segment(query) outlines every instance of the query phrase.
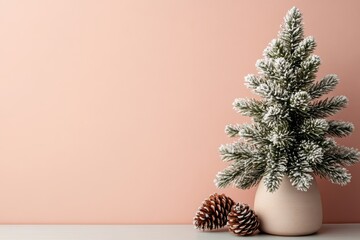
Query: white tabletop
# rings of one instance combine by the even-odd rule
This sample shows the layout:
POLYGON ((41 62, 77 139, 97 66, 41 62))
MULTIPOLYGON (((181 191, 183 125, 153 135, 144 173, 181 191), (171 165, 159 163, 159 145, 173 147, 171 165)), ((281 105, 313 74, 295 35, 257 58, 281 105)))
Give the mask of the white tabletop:
MULTIPOLYGON (((200 240, 217 240, 240 239, 239 237, 230 233, 225 230, 208 232, 202 232, 194 229, 192 225, 0 225, 0 240, 7 240, 64 240, 149 240, 191 240, 195 239, 200 240)), ((323 239, 329 240, 334 239, 351 239, 353 240, 360 239, 360 224, 325 224, 317 234, 303 237, 303 239, 314 239, 318 240, 323 239)), ((294 239, 294 237, 280 237, 262 234, 258 234, 248 238, 253 240, 260 239, 282 239, 280 240, 294 239)))

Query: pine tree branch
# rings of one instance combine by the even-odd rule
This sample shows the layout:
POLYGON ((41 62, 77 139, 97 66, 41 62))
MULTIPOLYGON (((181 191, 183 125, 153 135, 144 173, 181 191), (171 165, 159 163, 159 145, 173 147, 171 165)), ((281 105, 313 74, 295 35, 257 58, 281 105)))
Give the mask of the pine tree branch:
POLYGON ((263 180, 264 180, 264 184, 268 191, 270 192, 274 192, 279 188, 283 178, 285 176, 285 172, 281 172, 272 170, 265 173, 263 180))
POLYGON ((267 109, 266 113, 263 115, 262 122, 263 122, 272 127, 274 127, 277 125, 286 124, 290 119, 289 113, 287 109, 283 106, 280 104, 277 103, 270 105, 267 109))
POLYGON ((249 75, 245 76, 245 84, 248 88, 255 89, 261 84, 265 82, 265 81, 261 76, 257 76, 253 74, 247 74, 249 75))
POLYGON ((266 130, 268 131, 267 135, 267 139, 270 141, 272 146, 276 146, 278 148, 290 148, 294 142, 293 133, 289 131, 288 126, 288 124, 283 124, 285 125, 279 125, 274 127, 270 130, 266 130))
POLYGON ((265 145, 272 143, 267 139, 267 135, 266 130, 260 123, 254 123, 252 124, 246 124, 242 125, 241 129, 239 133, 239 136, 244 139, 249 141, 256 145, 256 144, 265 145))
POLYGON ((226 187, 235 181, 236 181, 237 177, 238 179, 244 171, 244 167, 238 164, 236 164, 234 163, 226 168, 222 171, 217 173, 216 177, 214 181, 216 186, 219 188, 224 188, 226 187))
POLYGON ((257 100, 253 99, 247 99, 237 98, 233 103, 233 108, 236 112, 240 113, 245 116, 248 116, 253 117, 257 119, 261 119, 264 111, 265 109, 265 103, 262 101, 257 100))
POLYGON ((241 129, 241 125, 239 124, 228 124, 225 128, 225 133, 230 137, 234 137, 238 136, 239 132, 241 129))
POLYGON ((339 82, 338 76, 334 74, 331 74, 326 76, 318 82, 311 84, 308 90, 308 92, 310 95, 312 99, 318 98, 325 94, 326 94, 335 89, 336 86, 339 82))
POLYGON ((337 97, 327 98, 323 100, 319 100, 309 104, 309 115, 314 117, 317 118, 322 118, 330 116, 334 114, 346 106, 348 102, 347 98, 344 96, 335 96, 337 97))
POLYGON ((300 131, 300 135, 304 138, 313 140, 317 140, 323 138, 328 129, 328 122, 324 119, 306 119, 301 126, 300 131))
POLYGON ((326 178, 327 179, 333 183, 343 186, 347 184, 351 181, 351 175, 348 171, 348 170, 338 164, 333 164, 331 165, 323 163, 317 165, 313 167, 314 169, 314 173, 322 178, 326 178))
POLYGON ((307 191, 310 187, 312 183, 313 177, 313 170, 311 166, 319 162, 317 158, 322 157, 322 151, 318 152, 319 148, 314 142, 310 141, 302 141, 300 144, 298 153, 293 153, 291 159, 288 163, 287 168, 288 166, 288 174, 290 181, 294 187, 298 190, 303 191, 307 191), (307 155, 309 154, 313 155, 312 157, 307 155))
POLYGON ((316 164, 322 162, 323 160, 324 155, 322 147, 317 144, 316 142, 307 140, 302 140, 299 146, 298 155, 298 156, 301 162, 306 162, 310 164, 316 164))
POLYGON ((255 186, 261 179, 263 175, 265 170, 266 162, 264 161, 257 161, 256 156, 254 158, 250 159, 245 162, 237 162, 232 164, 222 171, 217 174, 214 182, 215 182, 216 186, 220 188, 224 188, 233 183, 237 188, 245 189, 249 189, 251 187, 255 186), (256 165, 250 166, 252 163, 253 165, 255 161, 256 165))
POLYGON ((315 78, 320 65, 321 64, 320 57, 319 57, 315 55, 310 56, 300 63, 300 67, 297 71, 297 77, 298 81, 294 83, 296 88, 298 89, 302 89, 312 83, 315 78))
POLYGON ((244 142, 233 142, 235 143, 221 145, 219 149, 220 154, 223 161, 230 161, 235 160, 239 161, 240 160, 244 160, 252 158, 255 153, 255 150, 249 146, 249 145, 244 142))
POLYGON ((262 175, 265 164, 264 161, 258 162, 256 168, 247 166, 253 162, 257 162, 256 155, 253 155, 253 158, 246 161, 239 161, 235 162, 216 175, 215 182, 216 186, 220 188, 224 188, 232 183, 236 186, 240 188, 245 189, 249 188, 257 183, 262 175))
POLYGON ((257 60, 256 64, 255 64, 258 70, 260 75, 263 75, 266 79, 276 81, 278 76, 277 75, 275 67, 275 60, 266 58, 267 59, 261 59, 257 60))
POLYGON ((304 91, 299 91, 293 93, 290 98, 290 107, 297 111, 302 113, 307 110, 309 101, 310 101, 310 97, 308 93, 304 91))
POLYGON ((292 53, 297 46, 304 38, 303 26, 302 21, 302 15, 299 10, 295 7, 293 7, 287 14, 284 19, 284 23, 280 32, 279 33, 279 38, 285 42, 288 47, 288 48, 292 50, 292 53))
POLYGON ((334 146, 326 151, 324 154, 324 158, 323 162, 326 162, 326 164, 339 164, 343 166, 350 166, 355 164, 359 162, 360 160, 360 152, 356 149, 343 146, 334 146))
POLYGON ((312 54, 315 49, 317 45, 314 38, 311 36, 309 36, 307 37, 299 43, 298 47, 295 50, 292 55, 294 62, 298 62, 299 63, 304 60, 312 54))
POLYGON ((276 75, 276 81, 280 83, 284 89, 284 86, 286 89, 289 84, 290 83, 296 81, 296 74, 294 74, 294 68, 290 61, 287 59, 280 57, 282 58, 279 58, 275 59, 274 64, 276 75))
POLYGON ((299 161, 292 163, 290 163, 289 172, 289 177, 292 184, 296 189, 303 191, 307 191, 310 187, 313 179, 312 174, 313 171, 310 165, 307 161, 301 160, 303 161, 299 161))
POLYGON ((328 127, 327 133, 328 135, 338 137, 344 137, 350 135, 354 129, 354 125, 352 123, 348 122, 332 120, 329 120, 328 123, 329 129, 328 127))
POLYGON ((285 88, 279 83, 275 81, 268 81, 261 84, 254 90, 255 92, 256 93, 262 96, 270 101, 274 101, 283 102, 287 101, 290 97, 290 93, 288 92, 286 88, 285 88))
POLYGON ((324 150, 322 151, 328 151, 328 150, 333 148, 337 146, 336 141, 332 138, 326 137, 326 136, 325 134, 324 138, 316 140, 315 142, 324 150))
POLYGON ((273 192, 277 190, 280 186, 281 182, 287 171, 287 159, 285 156, 281 156, 281 153, 272 153, 271 149, 268 154, 268 158, 265 172, 264 173, 264 184, 269 192, 273 192))
POLYGON ((234 184, 237 188, 244 189, 248 189, 258 184, 260 181, 264 173, 265 165, 265 163, 262 164, 263 167, 259 167, 259 170, 255 169, 251 169, 251 170, 246 172, 242 177, 237 179, 234 183, 234 184))
POLYGON ((263 56, 266 58, 270 58, 274 59, 279 58, 288 58, 290 55, 290 53, 285 46, 284 42, 280 39, 273 39, 268 45, 268 47, 266 47, 263 53, 263 56))

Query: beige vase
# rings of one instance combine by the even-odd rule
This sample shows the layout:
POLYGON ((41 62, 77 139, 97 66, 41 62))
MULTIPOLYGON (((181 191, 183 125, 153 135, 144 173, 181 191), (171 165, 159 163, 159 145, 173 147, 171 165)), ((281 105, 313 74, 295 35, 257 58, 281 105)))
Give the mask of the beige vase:
POLYGON ((260 230, 266 233, 276 235, 286 235, 291 236, 312 234, 316 232, 321 228, 322 222, 322 207, 321 198, 315 179, 313 182, 309 190, 305 192, 297 190, 292 186, 288 177, 284 177, 280 186, 279 189, 272 193, 268 192, 262 181, 260 182, 255 196, 254 209, 260 220, 260 230))

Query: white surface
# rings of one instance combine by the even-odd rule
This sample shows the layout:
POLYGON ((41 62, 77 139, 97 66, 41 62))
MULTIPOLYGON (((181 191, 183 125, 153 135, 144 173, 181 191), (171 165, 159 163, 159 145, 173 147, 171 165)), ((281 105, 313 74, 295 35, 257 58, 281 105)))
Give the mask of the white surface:
MULTIPOLYGON (((0 239, 3 240, 60 240, 137 240, 191 240, 195 239, 202 240, 216 240, 239 239, 244 239, 225 231, 202 232, 194 229, 192 225, 0 225, 0 239)), ((308 236, 300 237, 303 239, 325 239, 329 240, 334 239, 350 239, 355 240, 360 239, 360 224, 325 224, 317 234, 308 236)), ((260 239, 282 239, 280 240, 294 239, 294 237, 280 237, 262 234, 258 234, 248 238, 253 240, 260 239)))

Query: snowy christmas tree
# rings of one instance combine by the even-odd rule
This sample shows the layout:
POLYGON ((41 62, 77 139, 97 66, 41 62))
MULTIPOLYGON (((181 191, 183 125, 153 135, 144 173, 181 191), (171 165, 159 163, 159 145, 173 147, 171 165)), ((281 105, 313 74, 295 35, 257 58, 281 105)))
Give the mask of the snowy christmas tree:
POLYGON ((287 175, 295 188, 304 191, 308 190, 311 185, 315 175, 328 179, 333 183, 344 185, 350 182, 352 176, 345 167, 357 163, 360 155, 357 149, 337 145, 333 137, 347 137, 353 130, 353 124, 348 122, 325 119, 347 106, 348 99, 344 96, 337 96, 318 99, 333 90, 339 81, 337 75, 330 74, 318 81, 314 80, 320 64, 320 58, 312 53, 317 45, 313 37, 304 37, 304 33, 301 13, 294 7, 287 13, 277 39, 272 40, 268 47, 264 50, 263 59, 258 60, 256 64, 259 74, 255 75, 250 74, 245 77, 246 86, 262 97, 259 99, 236 99, 233 104, 235 110, 245 116, 250 116, 253 120, 251 124, 243 124, 227 125, 225 131, 231 137, 237 137, 237 141, 230 144, 222 145, 219 150, 223 160, 232 162, 227 168, 217 174, 215 181, 216 185, 221 188, 233 184, 240 189, 247 189, 258 184, 262 179, 269 192, 275 191, 279 186, 284 176, 287 175))

